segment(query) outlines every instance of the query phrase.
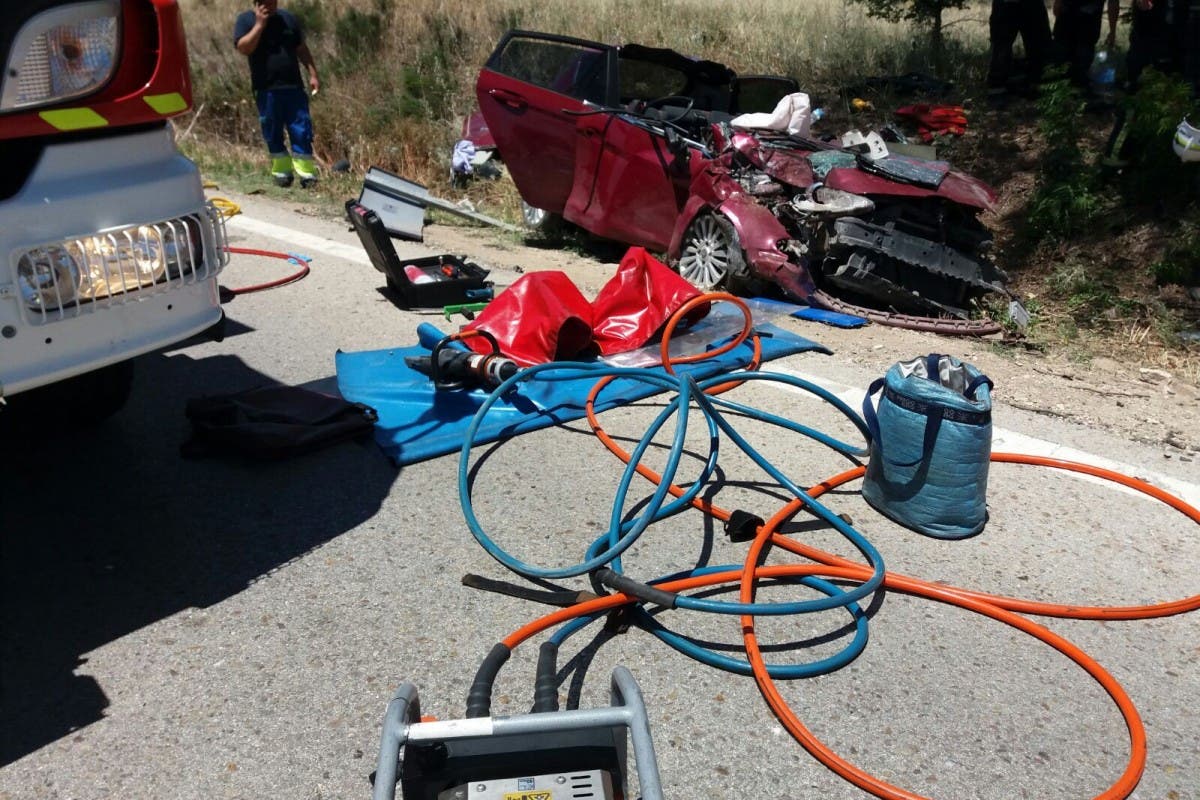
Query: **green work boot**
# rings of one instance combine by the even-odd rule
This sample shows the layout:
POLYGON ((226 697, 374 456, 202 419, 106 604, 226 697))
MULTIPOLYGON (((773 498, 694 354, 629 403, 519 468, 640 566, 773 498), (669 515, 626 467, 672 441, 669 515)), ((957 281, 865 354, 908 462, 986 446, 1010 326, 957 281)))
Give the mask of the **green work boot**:
POLYGON ((293 155, 291 161, 293 167, 300 180, 300 184, 302 188, 309 188, 315 185, 318 179, 315 164, 311 156, 293 155))
POLYGON ((291 186, 293 181, 293 172, 292 161, 290 157, 285 154, 283 155, 272 155, 270 168, 272 176, 276 185, 285 188, 291 186))

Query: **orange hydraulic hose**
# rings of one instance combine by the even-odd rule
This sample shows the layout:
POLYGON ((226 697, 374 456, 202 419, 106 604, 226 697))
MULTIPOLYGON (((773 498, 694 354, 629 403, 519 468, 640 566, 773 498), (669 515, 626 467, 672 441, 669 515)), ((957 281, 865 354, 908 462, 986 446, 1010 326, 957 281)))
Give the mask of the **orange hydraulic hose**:
MULTIPOLYGON (((1130 735, 1130 758, 1123 773, 1109 789, 1097 796, 1094 800, 1122 800, 1136 788, 1144 769, 1146 758, 1145 732, 1137 710, 1121 685, 1090 656, 1072 643, 1024 617, 958 590, 888 572, 882 585, 888 589, 949 604, 1004 622, 1045 642, 1078 664, 1102 686, 1119 708, 1130 735)), ((753 616, 743 615, 741 619, 745 649, 757 684, 776 717, 808 752, 845 780, 885 800, 927 800, 924 797, 894 786, 860 769, 839 756, 808 730, 779 693, 764 661, 757 641, 753 616)), ((778 526, 795 515, 790 503, 761 527, 746 556, 740 584, 740 601, 753 603, 756 583, 754 568, 770 543, 783 537, 776 533, 778 526)), ((867 566, 848 563, 834 568, 847 570, 857 574, 845 576, 861 582, 869 578, 873 572, 867 566)))
MULTIPOLYGON (((1122 687, 1091 657, 1059 635, 1019 615, 960 594, 948 588, 888 575, 884 582, 889 588, 956 606, 990 617, 1031 635, 1062 653, 1081 667, 1100 684, 1115 702, 1129 731, 1130 755, 1126 768, 1115 784, 1093 800, 1122 800, 1135 788, 1145 766, 1146 754, 1145 731, 1138 712, 1122 687)), ((793 736, 815 757, 846 780, 886 800, 926 800, 921 796, 897 788, 864 772, 835 754, 807 730, 781 696, 767 672, 754 632, 753 619, 745 616, 742 621, 746 650, 758 684, 772 710, 793 736)), ((748 558, 748 568, 680 579, 656 585, 659 589, 674 593, 741 580, 743 599, 753 595, 753 582, 762 579, 817 575, 827 578, 860 581, 869 576, 869 570, 861 566, 832 566, 815 564, 783 565, 752 567, 748 558)), ((556 611, 526 625, 501 640, 510 650, 545 630, 578 617, 596 614, 638 601, 625 594, 612 594, 556 611)), ((789 517, 782 510, 765 527, 756 543, 760 548, 776 524, 789 517)))
MULTIPOLYGON (((301 280, 309 274, 310 268, 307 263, 302 263, 300 270, 292 274, 276 280, 258 284, 230 289, 228 291, 235 295, 252 293, 282 286, 301 280)), ((226 251, 232 254, 239 254, 278 258, 291 261, 297 261, 297 257, 284 253, 259 249, 235 247, 225 247, 226 251)))
MULTIPOLYGON (((1042 602, 952 587, 959 594, 996 605, 1010 611, 1050 617, 1103 621, 1148 619, 1183 614, 1200 608, 1200 594, 1173 601, 1137 606, 1090 606, 1042 602)), ((1015 453, 991 453, 991 460, 995 462, 1033 465, 1077 472, 1115 482, 1161 501, 1200 524, 1200 510, 1173 495, 1144 481, 1109 470, 1077 462, 1015 453)), ((850 560, 797 541, 775 532, 772 543, 795 554, 824 564, 842 566, 861 566, 850 560)), ((598 383, 589 396, 586 404, 587 420, 597 438, 625 464, 632 456, 603 429, 594 410, 594 400, 603 384, 598 383)), ((808 494, 815 498, 863 476, 866 467, 859 466, 828 479, 808 490, 808 494)), ((696 498, 691 501, 692 506, 724 522, 730 518, 730 512, 707 499, 696 498)), ((637 473, 657 485, 662 479, 661 475, 640 463, 636 468, 637 473)), ((804 506, 803 501, 795 498, 785 508, 792 516, 804 506)), ((675 497, 681 497, 686 490, 672 483, 668 491, 675 497)))
MULTIPOLYGON (((749 308, 743 300, 729 293, 714 292, 699 295, 688 301, 670 317, 664 328, 660 351, 663 367, 670 374, 674 374, 673 365, 690 363, 714 357, 730 351, 752 336, 754 349, 751 361, 745 369, 752 371, 757 370, 761 363, 761 340, 753 331, 753 318, 749 308), (713 350, 686 356, 672 357, 669 352, 670 339, 680 321, 686 318, 687 313, 700 304, 719 301, 730 302, 743 312, 743 329, 729 342, 713 350)), ((627 464, 632 456, 604 431, 595 412, 595 402, 601 391, 614 380, 616 376, 606 376, 595 383, 589 393, 585 405, 587 419, 593 432, 607 448, 627 464)), ((694 498, 691 503, 694 507, 723 521, 729 520, 729 512, 701 498, 694 498)), ((658 486, 663 476, 642 464, 638 464, 635 471, 658 486)), ((744 381, 734 380, 709 388, 705 394, 715 395, 740 386, 744 381)), ((675 497, 683 496, 684 490, 673 483, 668 491, 675 497)))
MULTIPOLYGON (((958 594, 995 605, 1010 611, 1049 617, 1105 621, 1150 619, 1186 613, 1200 608, 1200 593, 1178 600, 1138 606, 1087 606, 1034 601, 953 587, 958 594)), ((1041 466, 1084 474, 1114 482, 1163 502, 1196 522, 1200 524, 1200 510, 1177 497, 1144 481, 1109 470, 1077 462, 1039 456, 1000 452, 990 455, 993 462, 1041 466)), ((775 533, 773 543, 796 554, 822 563, 842 566, 855 565, 851 561, 775 533)), ((814 498, 862 476, 866 468, 858 467, 833 477, 810 489, 809 494, 814 498)), ((803 505, 803 501, 793 500, 786 508, 794 515, 803 505)))
MULTIPOLYGON (((1146 763, 1145 731, 1137 711, 1123 688, 1090 656, 1065 639, 1017 613, 1094 620, 1142 619, 1178 614, 1200 608, 1200 595, 1152 605, 1115 607, 1085 606, 1037 602, 941 585, 889 572, 882 585, 892 590, 953 605, 1008 624, 1052 646, 1080 666, 1101 685, 1117 705, 1129 732, 1130 758, 1118 780, 1094 800, 1122 800, 1136 788, 1146 763)), ((871 568, 793 540, 778 532, 778 526, 801 510, 805 502, 796 498, 759 529, 741 570, 683 579, 655 586, 670 593, 739 580, 741 602, 754 602, 756 582, 765 577, 817 575, 861 583, 871 575, 871 568), (766 548, 773 545, 814 560, 819 564, 770 567, 757 566, 766 548)), ((837 755, 806 728, 779 693, 763 659, 755 633, 753 616, 742 616, 743 640, 756 682, 775 715, 806 750, 842 778, 885 800, 926 800, 921 796, 894 786, 867 773, 837 755)), ((1118 483, 1161 501, 1200 524, 1200 510, 1160 489, 1138 479, 1098 467, 1059 459, 1008 453, 992 453, 995 462, 1036 465, 1077 472, 1118 483)), ((510 648, 559 623, 638 601, 619 593, 563 609, 523 627, 503 641, 510 648)), ((627 464, 632 456, 600 427, 594 408, 594 401, 609 379, 596 383, 586 404, 588 423, 607 448, 627 464)), ((687 310, 706 299, 726 299, 715 295, 698 297, 669 321, 664 334, 662 349, 664 366, 698 360, 705 355, 670 360, 668 349, 670 334, 687 310)), ((837 475, 808 490, 814 498, 864 475, 865 468, 860 466, 837 475)), ((691 505, 719 519, 727 520, 731 512, 697 497, 691 505)), ((662 476, 639 463, 637 472, 658 485, 662 476)), ((750 319, 748 309, 736 299, 746 315, 747 327, 739 338, 719 353, 738 345, 749 333, 750 319)), ((734 388, 743 382, 734 380, 709 390, 713 393, 734 388)), ((676 498, 686 490, 673 484, 668 489, 676 498)), ((758 367, 759 351, 756 346, 754 369, 758 367)))
MULTIPOLYGON (((673 365, 692 363, 716 357, 734 349, 753 334, 753 320, 751 311, 745 302, 734 295, 722 292, 714 292, 701 294, 689 300, 668 319, 662 334, 660 351, 663 369, 669 374, 674 374, 673 365), (677 326, 693 308, 703 304, 720 301, 732 303, 743 313, 743 328, 732 340, 721 346, 712 350, 685 356, 671 357, 669 351, 670 340, 677 326)), ((761 362, 761 341, 758 335, 753 335, 754 352, 747 370, 757 370, 761 362)), ((712 395, 720 394, 741 385, 742 381, 733 380, 710 388, 705 393, 712 395)))

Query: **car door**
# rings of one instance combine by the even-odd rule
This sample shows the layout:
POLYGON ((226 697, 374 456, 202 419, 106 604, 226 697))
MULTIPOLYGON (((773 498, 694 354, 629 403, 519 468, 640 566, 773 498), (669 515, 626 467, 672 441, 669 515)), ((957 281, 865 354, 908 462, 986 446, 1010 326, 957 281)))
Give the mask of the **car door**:
MULTIPOLYGON (((572 211, 578 223, 596 235, 662 252, 668 248, 678 217, 687 202, 692 178, 707 160, 698 143, 689 144, 681 138, 673 144, 668 139, 665 127, 624 115, 609 118, 594 138, 602 140, 602 149, 593 166, 581 164, 581 171, 592 173, 577 180, 577 187, 591 186, 586 207, 572 211)), ((571 200, 578 201, 578 193, 571 200)))
MULTIPOLYGON (((568 217, 597 235, 655 250, 667 250, 679 215, 687 202, 692 177, 706 160, 699 142, 688 144, 673 126, 632 114, 614 113, 602 119, 581 118, 578 133, 587 138, 590 146, 579 149, 594 155, 577 160, 576 194, 572 196, 568 217)), ((679 96, 693 88, 687 74, 673 66, 663 54, 682 59, 669 51, 627 46, 620 51, 617 70, 618 102, 641 101, 679 96), (654 55, 650 60, 644 57, 646 51, 654 55)), ((671 119, 674 112, 664 109, 665 119, 671 119)), ((689 102, 684 97, 675 102, 689 102)))
POLYGON ((495 139, 500 154, 526 203, 562 215, 576 178, 577 131, 578 113, 599 105, 607 105, 615 67, 615 48, 569 37, 510 30, 501 41, 477 78, 476 95, 479 107, 495 139))

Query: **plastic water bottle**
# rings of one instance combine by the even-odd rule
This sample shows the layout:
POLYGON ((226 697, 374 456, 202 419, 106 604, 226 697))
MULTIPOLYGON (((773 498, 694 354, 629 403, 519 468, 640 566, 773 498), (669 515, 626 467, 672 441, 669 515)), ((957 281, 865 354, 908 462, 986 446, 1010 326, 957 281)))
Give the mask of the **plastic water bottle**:
POLYGON ((1114 65, 1109 62, 1107 50, 1100 50, 1096 55, 1091 71, 1091 81, 1094 89, 1101 99, 1107 101, 1112 100, 1116 79, 1116 71, 1114 65))

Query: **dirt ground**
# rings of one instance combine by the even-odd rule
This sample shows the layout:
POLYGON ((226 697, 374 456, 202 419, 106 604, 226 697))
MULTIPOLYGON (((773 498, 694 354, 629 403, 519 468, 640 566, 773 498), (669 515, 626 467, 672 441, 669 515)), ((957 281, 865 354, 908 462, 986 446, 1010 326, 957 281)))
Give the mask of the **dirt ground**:
MULTIPOLYGON (((929 352, 944 351, 973 363, 995 381, 997 401, 1028 412, 1059 418, 1087 427, 1110 431, 1129 439, 1161 447, 1164 458, 1190 462, 1200 453, 1200 391, 1192 357, 1133 346, 1126 350, 1109 349, 1109 355, 1081 359, 1076 350, 1048 348, 1044 351, 1002 342, 999 337, 979 340, 939 336, 872 325, 859 329, 843 329, 806 322, 802 333, 830 347, 841 362, 861 366, 865 380, 883 373, 879 365, 929 352)), ((590 296, 594 296, 611 273, 623 250, 617 246, 553 247, 479 229, 432 224, 425 229, 426 244, 446 252, 465 253, 480 264, 495 270, 498 283, 510 282, 519 271, 563 270, 590 296)))

